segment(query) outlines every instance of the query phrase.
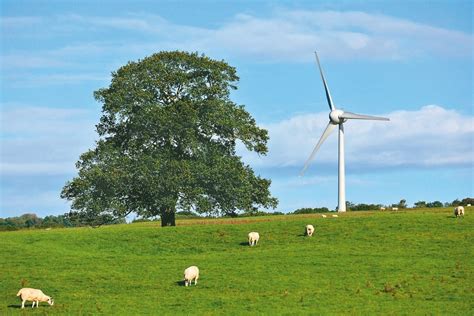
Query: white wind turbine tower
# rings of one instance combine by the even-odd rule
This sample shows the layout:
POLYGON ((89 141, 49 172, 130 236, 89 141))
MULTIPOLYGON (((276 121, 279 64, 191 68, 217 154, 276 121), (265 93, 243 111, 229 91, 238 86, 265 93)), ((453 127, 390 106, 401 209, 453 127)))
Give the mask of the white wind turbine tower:
POLYGON ((308 167, 322 143, 323 143, 335 127, 338 125, 339 127, 338 158, 339 156, 338 165, 338 212, 346 212, 345 186, 345 174, 344 151, 344 128, 343 124, 347 119, 377 120, 388 121, 390 120, 388 118, 363 115, 347 112, 337 109, 333 103, 330 92, 325 79, 318 57, 317 52, 315 52, 316 58, 325 90, 326 96, 330 110, 329 117, 329 123, 305 164, 300 174, 302 176, 308 167))

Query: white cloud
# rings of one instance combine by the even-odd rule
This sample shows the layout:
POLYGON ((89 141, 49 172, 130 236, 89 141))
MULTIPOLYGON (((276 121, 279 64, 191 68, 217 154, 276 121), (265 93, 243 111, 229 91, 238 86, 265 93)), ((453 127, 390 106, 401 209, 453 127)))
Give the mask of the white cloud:
POLYGON ((71 25, 80 25, 84 28, 109 28, 130 30, 141 31, 146 31, 148 32, 153 30, 153 25, 162 20, 162 18, 158 16, 155 19, 154 23, 149 22, 146 17, 111 17, 89 16, 84 16, 76 14, 68 14, 56 17, 58 21, 71 25))
MULTIPOLYGON (((474 154, 474 117, 463 115, 453 110, 449 110, 437 105, 427 105, 416 111, 398 111, 382 115, 390 118, 391 122, 351 120, 344 124, 346 140, 346 163, 355 168, 365 169, 378 168, 392 168, 408 166, 415 166, 422 167, 472 165, 472 158, 474 154)), ((328 122, 328 116, 326 112, 313 114, 299 115, 277 123, 263 125, 269 132, 270 138, 268 156, 260 157, 244 151, 240 151, 246 161, 253 166, 264 168, 287 167, 302 167, 325 128, 328 122)), ((315 159, 318 163, 337 163, 337 128, 317 152, 315 159)))
POLYGON ((12 29, 12 32, 26 32, 29 26, 36 32, 44 32, 46 36, 51 36, 52 30, 59 28, 72 38, 85 33, 94 36, 95 42, 76 41, 50 51, 14 52, 25 62, 20 64, 14 55, 2 56, 4 67, 38 68, 41 64, 45 68, 62 64, 81 63, 76 57, 97 58, 101 56, 120 58, 125 54, 130 59, 135 56, 134 52, 140 52, 139 56, 161 50, 179 49, 204 52, 211 55, 241 57, 263 62, 313 62, 313 51, 318 50, 325 59, 346 59, 359 58, 388 60, 395 59, 404 59, 421 56, 433 56, 470 57, 472 53, 473 38, 471 34, 442 28, 384 15, 353 11, 322 11, 278 10, 265 17, 243 14, 238 14, 229 20, 213 28, 172 23, 161 16, 143 13, 116 17, 68 15, 32 18, 33 17, 4 18, 7 22, 3 27, 5 34, 18 23, 26 25, 23 29, 12 29), (124 43, 123 30, 127 30, 126 45, 124 43))
POLYGON ((450 30, 383 15, 349 11, 343 12, 325 11, 278 10, 268 17, 259 17, 246 14, 238 14, 231 20, 213 29, 174 24, 157 15, 145 15, 132 18, 105 18, 92 17, 86 18, 89 23, 117 28, 124 28, 164 35, 174 34, 167 38, 167 43, 183 49, 207 51, 244 56, 265 61, 314 61, 311 52, 319 50, 328 58, 344 59, 353 58, 371 58, 390 59, 407 58, 420 55, 435 55, 470 56, 473 42, 472 36, 462 32, 450 30))
POLYGON ((56 215, 63 214, 68 211, 70 207, 70 203, 67 201, 59 198, 59 190, 43 190, 35 192, 31 192, 20 190, 16 191, 8 192, 8 196, 3 192, 4 196, 0 196, 2 198, 0 202, 0 217, 8 217, 19 216, 26 213, 34 213, 41 217, 55 214, 56 215))
POLYGON ((2 135, 1 142, 1 152, 0 171, 1 175, 24 174, 36 175, 41 174, 49 175, 58 174, 70 174, 74 172, 75 168, 74 164, 81 153, 94 146, 94 141, 96 137, 94 125, 98 121, 97 114, 92 110, 65 109, 38 107, 20 107, 10 108, 1 112, 0 131, 2 135))
POLYGON ((13 163, 3 162, 0 163, 0 174, 7 175, 58 175, 73 174, 75 169, 74 168, 74 161, 69 161, 67 162, 41 162, 37 163, 33 162, 13 163))
POLYGON ((28 74, 21 76, 11 76, 6 77, 7 80, 12 79, 12 86, 17 87, 23 87, 23 88, 32 86, 36 87, 48 85, 64 85, 75 84, 83 82, 91 82, 93 81, 102 83, 105 85, 110 81, 110 77, 106 75, 98 73, 74 73, 72 74, 52 74, 36 75, 28 74))
POLYGON ((14 55, 3 55, 1 62, 2 68, 9 68, 13 69, 24 68, 40 68, 61 67, 68 66, 68 63, 60 60, 56 60, 50 57, 43 56, 39 57, 32 56, 28 55, 22 56, 16 54, 14 55))
POLYGON ((449 30, 382 15, 359 12, 311 11, 291 11, 281 10, 269 17, 264 18, 247 15, 239 15, 232 21, 215 30, 209 37, 205 37, 195 41, 196 45, 203 48, 210 47, 217 50, 227 50, 239 54, 265 60, 306 61, 313 61, 311 52, 318 50, 327 58, 343 59, 362 58, 396 59, 424 55, 470 56, 472 51, 472 36, 458 31, 449 30))
MULTIPOLYGON (((67 210, 68 204, 58 197, 63 184, 75 174, 74 164, 81 153, 92 147, 97 136, 94 129, 99 113, 92 110, 64 109, 32 107, 14 107, 10 104, 2 113, 0 127, 2 149, 1 154, 0 175, 6 179, 24 179, 26 188, 20 190, 14 185, 2 193, 1 201, 3 210, 11 209, 17 216, 23 211, 41 211, 44 215, 67 210), (42 187, 52 179, 56 179, 46 187, 42 187)), ((398 111, 390 113, 369 113, 390 117, 390 122, 359 121, 355 120, 345 123, 346 139, 346 162, 353 169, 358 168, 363 171, 374 169, 395 170, 400 167, 414 166, 423 168, 472 165, 474 130, 474 119, 472 115, 465 115, 433 104, 414 111, 398 111)), ((305 196, 307 188, 319 187, 318 203, 328 206, 332 203, 326 190, 335 187, 338 175, 317 171, 300 178, 296 176, 328 122, 327 112, 296 116, 276 123, 262 125, 270 132, 269 155, 262 157, 251 156, 245 151, 238 151, 244 156, 244 160, 260 170, 266 169, 275 176, 272 188, 280 192, 290 191, 299 194, 295 205, 282 198, 283 211, 311 204, 305 196), (297 168, 294 173, 277 175, 282 167, 297 168)), ((337 132, 335 131, 322 146, 315 159, 316 164, 337 164, 337 132)), ((376 187, 379 182, 372 183, 358 177, 348 176, 347 182, 354 187, 376 187)))

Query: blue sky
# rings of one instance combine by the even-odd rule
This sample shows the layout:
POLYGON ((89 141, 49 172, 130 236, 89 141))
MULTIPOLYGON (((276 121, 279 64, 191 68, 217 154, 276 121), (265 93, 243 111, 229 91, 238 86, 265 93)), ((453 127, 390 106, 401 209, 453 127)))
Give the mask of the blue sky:
POLYGON ((5 217, 34 212, 41 216, 69 211, 69 204, 59 198, 60 189, 76 174, 74 165, 81 153, 93 146, 97 137, 94 127, 100 116, 101 107, 92 97, 93 90, 108 86, 111 72, 130 61, 139 59, 162 50, 198 51, 216 59, 223 59, 237 68, 240 79, 239 88, 231 97, 237 103, 242 104, 270 134, 269 154, 262 158, 239 149, 239 153, 259 174, 272 180, 272 193, 280 199, 279 211, 288 212, 300 207, 337 207, 337 132, 329 137, 304 177, 298 177, 298 173, 327 124, 328 108, 313 53, 317 49, 336 106, 352 112, 390 117, 390 122, 349 122, 345 124, 346 142, 347 200, 354 202, 390 204, 405 199, 411 204, 420 200, 445 202, 474 195, 473 182, 474 133, 472 65, 473 61, 472 6, 470 1, 234 1, 6 1, 1 2, 1 154, 0 216, 5 217))

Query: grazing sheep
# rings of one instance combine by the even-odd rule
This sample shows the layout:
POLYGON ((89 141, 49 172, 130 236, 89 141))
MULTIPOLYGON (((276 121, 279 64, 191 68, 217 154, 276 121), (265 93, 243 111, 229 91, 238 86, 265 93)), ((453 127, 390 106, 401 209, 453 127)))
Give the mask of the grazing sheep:
POLYGON ((456 206, 454 210, 454 214, 456 217, 460 216, 464 216, 464 207, 462 206, 458 206, 457 207, 456 206))
POLYGON ((48 304, 52 306, 54 302, 53 298, 44 294, 41 290, 37 289, 27 288, 21 288, 17 294, 17 296, 19 296, 22 301, 22 307, 20 308, 24 308, 25 302, 28 301, 33 301, 32 308, 33 308, 36 302, 37 309, 39 306, 39 302, 48 302, 48 304))
POLYGON ((309 224, 308 225, 307 224, 305 228, 306 232, 306 235, 310 237, 313 235, 314 231, 315 230, 313 225, 309 224))
POLYGON ((257 232, 250 232, 248 235, 248 241, 250 246, 256 246, 258 244, 259 238, 259 233, 257 232))
POLYGON ((398 207, 392 207, 393 212, 394 211, 398 211, 398 207))
POLYGON ((384 207, 380 207, 381 212, 382 211, 386 210, 386 208, 384 207))
POLYGON ((328 217, 324 214, 322 214, 320 215, 324 218, 328 217))
POLYGON ((335 214, 334 214, 331 216, 337 218, 339 216, 335 214))
POLYGON ((199 275, 199 268, 196 266, 191 266, 184 270, 184 280, 185 286, 192 285, 192 281, 194 280, 196 286, 199 275))

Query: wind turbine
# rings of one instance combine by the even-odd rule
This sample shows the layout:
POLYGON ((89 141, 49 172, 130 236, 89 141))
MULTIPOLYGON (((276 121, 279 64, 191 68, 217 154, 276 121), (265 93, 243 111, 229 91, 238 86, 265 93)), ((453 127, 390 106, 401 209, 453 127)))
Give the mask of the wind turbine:
POLYGON ((336 108, 332 100, 331 95, 324 76, 317 53, 316 51, 315 54, 322 80, 324 85, 327 101, 330 109, 329 118, 329 123, 305 164, 300 174, 302 176, 310 164, 319 148, 337 125, 339 127, 338 148, 338 212, 346 212, 345 185, 344 138, 344 128, 343 123, 350 119, 374 120, 389 121, 388 118, 364 115, 343 111, 336 108))

